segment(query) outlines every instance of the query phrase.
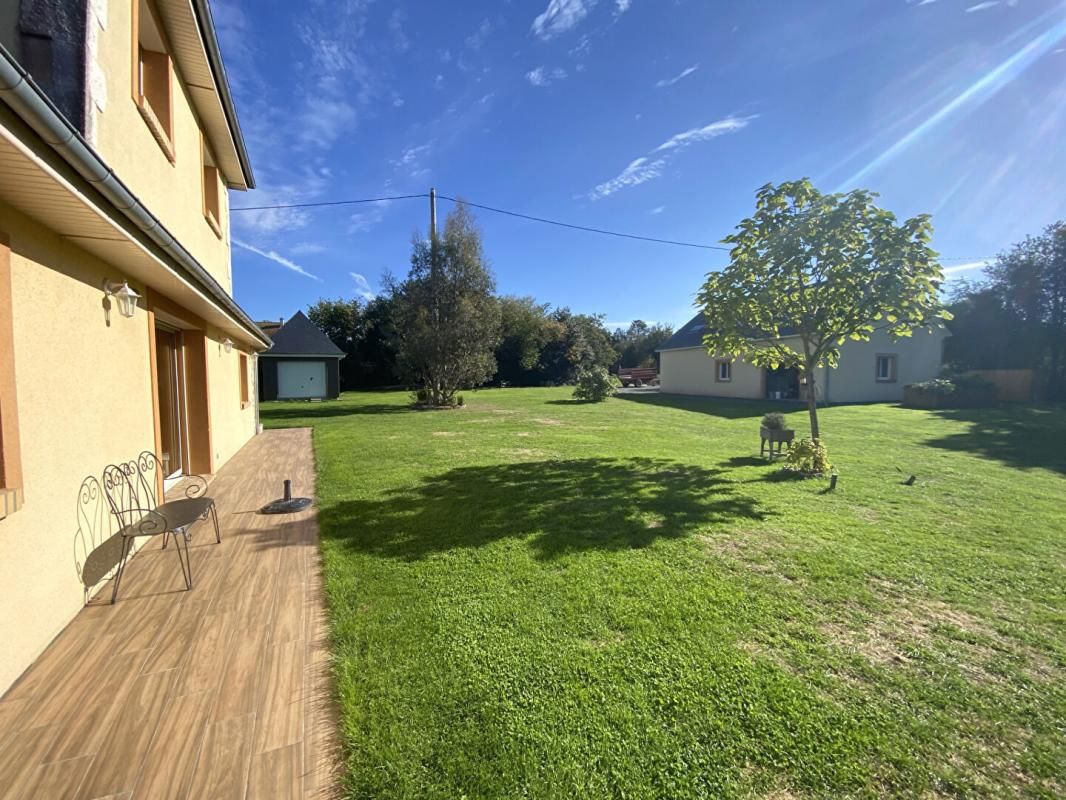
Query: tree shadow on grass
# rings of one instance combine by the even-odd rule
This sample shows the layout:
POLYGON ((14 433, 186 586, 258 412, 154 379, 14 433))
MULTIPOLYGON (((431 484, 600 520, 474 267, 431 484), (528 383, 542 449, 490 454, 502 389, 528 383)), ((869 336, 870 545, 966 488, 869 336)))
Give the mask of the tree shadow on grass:
POLYGON ((949 450, 975 453, 1020 469, 1043 468, 1066 474, 1066 407, 1048 407, 1006 406, 992 409, 950 409, 935 411, 937 415, 945 419, 968 423, 967 430, 926 441, 928 445, 949 450))
POLYGON ((408 413, 415 413, 420 410, 410 405, 377 404, 353 405, 335 402, 313 403, 298 403, 287 403, 282 407, 269 407, 261 408, 260 416, 263 421, 313 419, 366 415, 386 415, 408 413))
POLYGON ((802 410, 802 407, 794 403, 777 403, 769 401, 718 398, 648 392, 619 392, 616 397, 627 401, 649 405, 662 406, 695 412, 726 419, 735 419, 759 417, 770 411, 786 412, 802 410))
POLYGON ((656 540, 682 537, 697 526, 741 520, 762 520, 766 516, 753 498, 738 493, 735 484, 723 478, 723 471, 652 458, 592 459, 528 462, 457 468, 412 487, 391 490, 378 499, 344 501, 319 510, 323 537, 343 542, 352 551, 411 561, 449 550, 480 547, 510 537, 531 537, 530 545, 541 560, 589 550, 619 551, 648 546, 656 540))

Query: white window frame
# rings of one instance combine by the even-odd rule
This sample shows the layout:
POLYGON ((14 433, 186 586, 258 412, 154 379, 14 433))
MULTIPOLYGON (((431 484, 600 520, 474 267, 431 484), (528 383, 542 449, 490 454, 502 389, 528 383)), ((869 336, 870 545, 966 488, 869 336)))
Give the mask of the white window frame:
POLYGON ((894 354, 881 353, 876 355, 875 360, 875 381, 881 383, 891 383, 896 382, 898 370, 898 356, 894 354), (881 368, 883 363, 887 368, 884 374, 881 368))

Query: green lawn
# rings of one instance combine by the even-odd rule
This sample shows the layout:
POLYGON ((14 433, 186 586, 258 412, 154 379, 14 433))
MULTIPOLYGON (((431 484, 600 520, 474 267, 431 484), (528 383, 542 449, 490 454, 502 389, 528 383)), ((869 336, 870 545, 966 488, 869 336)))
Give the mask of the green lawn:
MULTIPOLYGON (((822 430, 841 477, 835 494, 821 481, 780 480, 780 471, 757 458, 760 405, 647 396, 576 405, 565 388, 468 392, 464 410, 411 411, 406 393, 356 393, 322 404, 264 404, 267 426, 314 426, 325 568, 351 798, 420 798, 959 797, 1066 796, 1066 412, 1061 408, 933 412, 882 405, 831 408, 822 412, 822 430)), ((807 429, 805 411, 790 416, 800 433, 807 429)))

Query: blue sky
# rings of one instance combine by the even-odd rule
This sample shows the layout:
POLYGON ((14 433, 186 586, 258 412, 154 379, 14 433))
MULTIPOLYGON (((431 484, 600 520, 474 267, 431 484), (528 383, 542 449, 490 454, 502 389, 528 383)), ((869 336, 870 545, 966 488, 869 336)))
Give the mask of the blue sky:
MULTIPOLYGON (((845 0, 764 4, 737 0, 466 0, 456 3, 403 0, 213 0, 213 10, 259 189, 230 195, 233 207, 316 202, 437 191, 479 203, 578 224, 671 239, 715 244, 751 211, 758 186, 809 175, 824 192, 869 187, 899 216, 933 212, 936 246, 952 279, 980 276, 973 263, 1066 214, 1066 2, 1057 0, 845 0)), ((406 274, 412 234, 427 227, 427 201, 410 200, 362 206, 233 213, 235 295, 256 319, 286 317, 322 297, 368 296, 379 289, 382 272, 406 274)), ((613 239, 477 212, 500 291, 604 315, 611 324, 638 318, 678 325, 691 316, 693 296, 706 273, 727 263, 725 253, 613 239)))

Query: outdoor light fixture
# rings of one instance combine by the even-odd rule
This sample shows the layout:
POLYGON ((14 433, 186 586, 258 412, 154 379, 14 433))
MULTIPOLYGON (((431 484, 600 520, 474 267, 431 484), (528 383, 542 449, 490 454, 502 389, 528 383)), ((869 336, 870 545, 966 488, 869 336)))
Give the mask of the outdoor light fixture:
POLYGON ((232 352, 233 345, 233 341, 227 337, 228 338, 223 339, 221 343, 226 353, 232 352))
POLYGON ((141 296, 131 289, 126 281, 119 283, 105 280, 104 285, 104 290, 107 297, 112 297, 116 298, 120 314, 124 317, 131 318, 135 315, 138 300, 141 296))

